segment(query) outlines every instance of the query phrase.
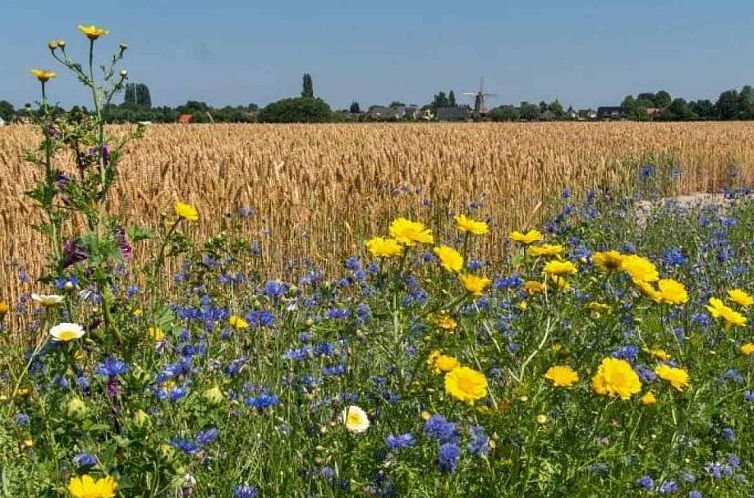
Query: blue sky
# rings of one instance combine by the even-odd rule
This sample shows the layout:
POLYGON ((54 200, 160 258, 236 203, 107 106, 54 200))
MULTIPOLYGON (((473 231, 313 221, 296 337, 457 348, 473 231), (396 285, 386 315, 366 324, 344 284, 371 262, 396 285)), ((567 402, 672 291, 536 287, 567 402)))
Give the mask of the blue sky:
MULTIPOLYGON (((338 109, 355 100, 363 105, 398 100, 421 104, 429 102, 436 91, 454 89, 457 94, 475 89, 483 75, 486 89, 499 95, 489 105, 558 99, 564 104, 578 107, 617 104, 628 93, 666 89, 674 95, 715 99, 721 91, 754 82, 754 3, 749 0, 536 0, 520 1, 376 0, 275 0, 147 0, 93 1, 3 0, 0 29, 0 97, 18 105, 37 98, 37 88, 27 71, 30 67, 56 68, 46 48, 47 40, 64 36, 71 53, 84 57, 87 42, 75 30, 78 23, 102 25, 112 31, 99 47, 114 50, 120 40, 130 43, 125 65, 132 81, 147 83, 155 105, 177 105, 189 99, 203 100, 215 106, 268 102, 299 93, 302 72, 311 72, 316 93, 338 109)), ((51 85, 51 97, 68 106, 84 98, 72 77, 65 74, 51 85)))

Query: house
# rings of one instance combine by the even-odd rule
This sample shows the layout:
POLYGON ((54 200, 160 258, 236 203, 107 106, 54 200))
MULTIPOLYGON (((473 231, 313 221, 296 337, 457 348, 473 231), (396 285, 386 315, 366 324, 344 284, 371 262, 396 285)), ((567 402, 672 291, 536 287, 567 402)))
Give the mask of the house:
POLYGON ((178 123, 181 124, 189 124, 192 122, 193 116, 190 114, 181 114, 178 119, 178 123))
POLYGON ((469 106, 458 106, 454 107, 438 107, 436 110, 436 116, 438 121, 463 121, 468 120, 471 116, 471 110, 469 106))
POLYGON ((665 109, 663 108, 647 108, 646 111, 648 116, 652 119, 653 119, 660 116, 664 113, 665 109))
POLYGON ((593 120, 597 119, 598 115, 593 109, 579 109, 577 115, 577 119, 581 121, 589 120, 593 120))
POLYGON ((405 117, 413 117, 413 110, 408 106, 371 106, 366 114, 368 119, 377 120, 399 120, 405 117))
POLYGON ((615 119, 620 119, 624 117, 623 109, 619 106, 602 106, 598 107, 597 114, 597 119, 604 119, 608 120, 615 119))

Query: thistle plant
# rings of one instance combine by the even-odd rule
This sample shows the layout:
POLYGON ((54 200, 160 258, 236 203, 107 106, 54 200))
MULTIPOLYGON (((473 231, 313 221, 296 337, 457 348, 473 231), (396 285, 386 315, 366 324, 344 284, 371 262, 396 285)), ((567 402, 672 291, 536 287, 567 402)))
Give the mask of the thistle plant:
POLYGON ((94 287, 101 298, 101 310, 105 328, 111 328, 110 307, 112 303, 109 289, 112 282, 112 268, 119 262, 132 256, 127 234, 120 220, 105 209, 108 195, 117 178, 118 166, 124 146, 132 139, 141 136, 142 128, 116 136, 105 129, 106 113, 114 97, 124 88, 128 72, 117 69, 128 46, 122 43, 106 64, 99 66, 100 76, 95 69, 95 47, 98 39, 108 34, 107 30, 91 26, 78 26, 88 41, 88 63, 84 67, 69 54, 64 39, 52 41, 48 44, 51 56, 91 91, 92 112, 56 113, 50 105, 48 85, 57 74, 51 71, 31 70, 41 84, 42 98, 38 112, 34 114, 34 122, 42 132, 43 140, 37 149, 25 152, 26 159, 39 167, 44 173, 34 188, 27 193, 45 213, 46 222, 37 226, 38 230, 49 239, 51 250, 46 273, 41 280, 49 282, 66 271, 75 273, 80 285, 94 287), (86 271, 77 270, 72 265, 84 259, 88 260, 86 271), (73 165, 63 163, 62 157, 73 157, 73 165), (78 230, 82 223, 85 229, 78 230), (68 150, 69 155, 60 154, 68 150))

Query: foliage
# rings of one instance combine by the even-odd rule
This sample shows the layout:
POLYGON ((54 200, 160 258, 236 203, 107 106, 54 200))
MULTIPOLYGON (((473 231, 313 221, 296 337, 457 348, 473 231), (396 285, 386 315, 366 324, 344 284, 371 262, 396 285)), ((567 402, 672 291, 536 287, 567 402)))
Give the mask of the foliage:
POLYGON ((332 117, 332 112, 329 106, 322 99, 306 97, 283 99, 272 103, 267 106, 259 113, 258 118, 259 122, 274 123, 319 123, 329 121, 332 117))

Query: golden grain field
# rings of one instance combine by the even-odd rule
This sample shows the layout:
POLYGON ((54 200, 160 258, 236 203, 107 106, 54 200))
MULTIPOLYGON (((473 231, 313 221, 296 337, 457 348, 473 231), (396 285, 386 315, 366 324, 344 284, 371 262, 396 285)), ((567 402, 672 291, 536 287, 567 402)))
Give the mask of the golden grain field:
MULTIPOLYGON (((441 217, 450 209, 461 209, 466 201, 483 200, 481 214, 490 218, 495 236, 485 239, 487 257, 494 257, 504 230, 536 222, 546 209, 535 209, 542 200, 545 206, 566 185, 579 190, 594 186, 622 188, 634 180, 637 164, 650 159, 684 168, 677 190, 682 193, 721 188, 731 165, 737 166, 746 182, 752 179, 754 160, 754 124, 742 123, 567 123, 489 124, 249 125, 164 125, 148 127, 145 138, 131 144, 121 167, 121 178, 111 205, 129 221, 154 221, 177 197, 197 205, 203 218, 194 229, 197 236, 213 233, 225 222, 224 214, 249 206, 257 213, 245 223, 249 238, 259 239, 263 250, 265 271, 286 279, 292 258, 311 257, 313 261, 334 269, 345 256, 357 250, 364 235, 385 231, 387 219, 401 213, 420 218, 441 217)), ((21 159, 23 148, 36 143, 38 137, 32 127, 6 127, 0 131, 0 297, 15 301, 17 264, 25 264, 32 276, 39 274, 43 244, 30 225, 40 215, 23 194, 39 173, 21 159)))

